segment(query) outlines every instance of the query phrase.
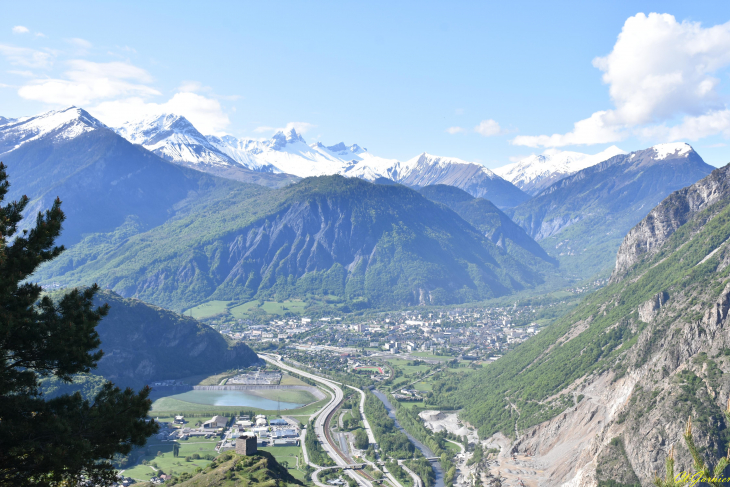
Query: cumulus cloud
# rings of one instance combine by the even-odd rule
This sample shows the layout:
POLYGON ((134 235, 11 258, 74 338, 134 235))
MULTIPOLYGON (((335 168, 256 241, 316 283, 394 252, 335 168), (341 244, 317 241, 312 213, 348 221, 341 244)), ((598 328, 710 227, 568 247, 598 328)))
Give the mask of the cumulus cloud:
POLYGON ((158 91, 144 84, 152 81, 152 77, 144 70, 125 62, 98 63, 82 60, 73 60, 68 62, 70 69, 64 73, 64 78, 35 79, 20 88, 18 93, 22 98, 57 105, 87 105, 101 100, 129 96, 145 96, 160 95, 158 91))
POLYGON ((474 128, 475 131, 483 136, 487 137, 492 136, 499 135, 503 132, 498 122, 491 119, 481 121, 479 125, 474 128))
POLYGON ((517 145, 550 147, 614 142, 631 135, 659 137, 665 140, 690 139, 727 132, 730 120, 725 116, 725 106, 718 92, 720 80, 718 71, 730 65, 730 23, 704 28, 699 22, 677 21, 673 15, 652 13, 648 15, 641 13, 627 19, 610 54, 593 59, 593 65, 603 72, 602 80, 609 86, 609 93, 615 108, 596 112, 587 118, 575 123, 572 131, 564 134, 515 137, 512 142, 517 145), (673 126, 664 125, 679 118, 683 121, 673 126))
POLYGON ((447 132, 450 134, 454 134, 458 133, 465 132, 465 129, 461 127, 455 126, 454 127, 450 127, 446 129, 446 133, 447 132))
POLYGON ((118 100, 113 100, 102 102, 95 106, 88 108, 91 113, 109 126, 119 126, 128 121, 138 119, 150 115, 155 115, 167 113, 172 113, 184 116, 202 133, 208 135, 219 135, 224 134, 224 129, 230 124, 230 120, 223 110, 218 100, 208 98, 197 93, 185 92, 178 92, 168 102, 160 103, 149 102, 139 97, 134 97, 118 100))
POLYGON ((15 26, 12 28, 12 32, 15 34, 23 34, 28 33, 30 32, 28 28, 24 26, 18 25, 19 26, 15 26))
POLYGON ((533 136, 518 136, 511 140, 511 144, 532 147, 561 147, 569 145, 586 145, 602 143, 615 142, 621 140, 625 137, 625 131, 619 126, 606 122, 607 111, 595 112, 590 118, 575 123, 573 131, 565 134, 560 134, 533 136))
POLYGON ((17 47, 15 46, 0 44, 0 54, 6 58, 10 64, 32 68, 37 68, 46 69, 52 66, 54 57, 51 53, 28 48, 17 47))

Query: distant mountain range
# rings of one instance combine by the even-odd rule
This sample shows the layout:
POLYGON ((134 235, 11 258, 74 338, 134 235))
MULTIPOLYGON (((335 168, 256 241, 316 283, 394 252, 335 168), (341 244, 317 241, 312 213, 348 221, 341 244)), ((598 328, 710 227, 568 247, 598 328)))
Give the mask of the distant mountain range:
POLYGON ((309 145, 295 129, 276 132, 270 140, 241 139, 230 136, 204 136, 184 117, 176 115, 160 115, 124 124, 115 130, 132 143, 139 144, 169 161, 220 176, 229 177, 241 169, 263 172, 281 173, 304 177, 338 174, 373 181, 384 179, 416 188, 437 184, 446 184, 463 189, 474 196, 487 198, 499 207, 511 207, 529 199, 528 195, 481 164, 465 161, 455 158, 434 156, 424 153, 405 162, 376 156, 356 144, 347 146, 343 143, 327 146, 319 142, 309 145))
POLYGON ((710 173, 714 168, 707 164, 687 143, 670 143, 616 156, 564 178, 553 184, 528 201, 514 208, 509 209, 505 212, 550 254, 560 260, 563 271, 576 278, 586 278, 602 271, 606 272, 613 267, 616 251, 625 234, 660 202, 672 192, 692 184, 710 173))
MULTIPOLYGON (((623 152, 614 146, 594 155, 563 151, 531 156, 493 171, 478 163, 423 153, 407 161, 378 157, 357 144, 347 145, 343 143, 327 146, 319 142, 308 145, 295 129, 277 132, 269 140, 201 134, 184 116, 172 114, 150 115, 112 129, 132 143, 140 145, 168 161, 221 177, 271 186, 286 185, 303 177, 337 174, 374 181, 390 181, 416 188, 437 184, 445 184, 463 189, 473 196, 485 198, 501 208, 514 207, 561 179, 623 152)), ((78 109, 72 108, 21 119, 0 118, 0 153, 16 149, 24 142, 40 138, 62 126, 57 136, 71 135, 106 127, 87 113, 77 115, 78 109)))
POLYGON ((522 190, 534 196, 557 181, 575 173, 609 159, 615 155, 624 154, 624 151, 614 145, 597 154, 592 155, 575 152, 553 150, 541 155, 531 155, 515 163, 498 168, 493 171, 506 180, 511 182, 522 190))
MULTIPOLYGON (((46 284, 74 285, 95 279, 126 297, 141 297, 153 303, 179 309, 211 299, 291 297, 329 294, 359 306, 459 302, 501 295, 536 286, 557 273, 553 264, 559 261, 562 278, 583 279, 609 270, 623 235, 671 192, 693 183, 712 170, 687 144, 666 144, 628 154, 619 154, 558 180, 532 197, 479 164, 424 154, 404 162, 379 158, 357 145, 307 145, 295 130, 277 133, 268 141, 204 136, 181 116, 155 117, 112 130, 80 108, 71 108, 30 118, 4 119, 0 128, 0 159, 7 165, 11 184, 9 200, 26 193, 32 200, 27 217, 29 223, 58 196, 67 215, 61 242, 74 248, 41 272, 46 284), (301 178, 280 171, 335 173, 350 176, 294 183, 301 178), (389 259, 406 270, 396 280, 383 265, 389 259), (370 217, 363 204, 382 209, 383 214, 370 217), (423 241, 411 249, 408 234, 423 241), (463 246, 455 245, 455 234, 464 239, 463 246), (397 290, 383 295, 385 287, 397 290)), ((553 175, 531 180, 531 191, 556 174, 572 171, 620 149, 610 148, 599 157, 552 157, 553 175)), ((510 174, 536 174, 526 162, 510 174)))

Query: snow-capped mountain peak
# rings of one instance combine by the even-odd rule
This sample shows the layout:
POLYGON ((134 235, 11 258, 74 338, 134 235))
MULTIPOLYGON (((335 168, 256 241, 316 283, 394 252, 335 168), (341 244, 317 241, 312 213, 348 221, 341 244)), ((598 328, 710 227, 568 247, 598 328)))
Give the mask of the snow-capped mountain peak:
POLYGON ((272 136, 271 143, 270 147, 274 150, 281 150, 288 144, 299 142, 306 144, 305 140, 302 137, 294 128, 290 128, 290 129, 282 131, 278 131, 272 136))
POLYGON ((514 184, 524 191, 533 195, 560 179, 597 164, 625 152, 616 146, 612 146, 594 155, 576 152, 555 150, 547 150, 542 154, 529 156, 517 162, 503 166, 494 170, 495 173, 514 184))
POLYGON ((492 179, 499 178, 494 172, 479 163, 466 161, 458 158, 439 156, 423 152, 423 153, 403 163, 403 170, 411 171, 422 170, 425 168, 437 168, 444 169, 453 166, 467 166, 472 167, 492 179))
POLYGON ((73 106, 62 110, 52 111, 33 117, 26 117, 14 120, 9 120, 0 126, 0 154, 13 150, 24 144, 43 137, 50 136, 55 139, 71 139, 90 131, 107 128, 104 124, 82 109, 73 106))
POLYGON ((171 161, 218 174, 230 173, 231 165, 257 171, 278 172, 304 177, 338 174, 374 181, 383 178, 414 187, 420 187, 435 184, 447 184, 463 188, 476 196, 493 198, 499 206, 513 206, 528 196, 482 165, 455 158, 437 156, 425 153, 403 162, 376 156, 357 144, 347 145, 343 142, 327 146, 318 141, 308 146, 300 133, 293 127, 278 131, 268 140, 222 136, 203 136, 182 116, 165 114, 126 124, 118 129, 118 133, 171 161))
POLYGON ((216 147, 203 135, 183 116, 175 114, 152 114, 138 120, 128 122, 115 129, 117 133, 133 143, 142 145, 147 149, 172 162, 195 167, 202 165, 220 166, 237 166, 237 162, 216 147))

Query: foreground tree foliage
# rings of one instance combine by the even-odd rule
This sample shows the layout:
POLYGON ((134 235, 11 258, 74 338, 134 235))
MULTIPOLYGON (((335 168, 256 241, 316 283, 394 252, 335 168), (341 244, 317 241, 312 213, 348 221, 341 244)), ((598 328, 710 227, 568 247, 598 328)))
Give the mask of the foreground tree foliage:
MULTIPOLYGON (((40 286, 25 281, 41 264, 58 256, 64 248, 53 244, 61 231, 64 216, 58 198, 51 209, 38 214, 34 229, 17 232, 28 197, 0 207, 0 486, 36 486, 71 485, 84 478, 99 484, 107 483, 117 476, 110 462, 116 453, 127 454, 134 445, 143 445, 147 437, 156 432, 159 425, 145 418, 151 407, 148 387, 137 393, 129 389, 122 391, 108 381, 92 402, 77 393, 46 400, 40 392, 39 379, 52 375, 65 382, 71 382, 74 374, 85 373, 95 367, 103 354, 95 327, 107 313, 108 306, 94 307, 93 298, 98 289, 96 285, 84 290, 72 290, 56 302, 42 295, 40 286)), ((9 188, 5 166, 0 162, 0 204, 9 188)))
MULTIPOLYGON (((654 484, 658 487, 676 487, 693 486, 700 483, 709 485, 712 487, 722 487, 728 483, 728 479, 724 477, 725 470, 730 464, 730 447, 726 456, 721 458, 713 469, 704 461, 695 444, 692 433, 692 420, 691 416, 688 420, 684 435, 684 440, 693 460, 694 472, 685 471, 681 472, 675 472, 675 451, 673 445, 666 460, 666 474, 664 480, 655 473, 654 484)), ((730 400, 728 400, 727 408, 724 412, 726 421, 730 421, 730 400)))

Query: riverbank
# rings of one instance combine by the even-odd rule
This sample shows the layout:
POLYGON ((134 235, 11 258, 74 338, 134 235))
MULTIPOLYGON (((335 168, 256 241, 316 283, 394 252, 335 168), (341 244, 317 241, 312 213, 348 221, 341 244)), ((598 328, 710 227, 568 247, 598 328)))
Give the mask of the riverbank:
MULTIPOLYGON (((395 409, 386 396, 382 392, 375 390, 370 391, 382 402, 387 411, 390 418, 394 420, 396 427, 406 435, 411 443, 427 458, 432 458, 436 455, 428 447, 414 437, 404 428, 401 425, 396 418, 395 409)), ((445 487, 445 483, 444 479, 445 475, 444 469, 439 461, 432 461, 431 466, 435 475, 435 482, 434 487, 445 487)))

